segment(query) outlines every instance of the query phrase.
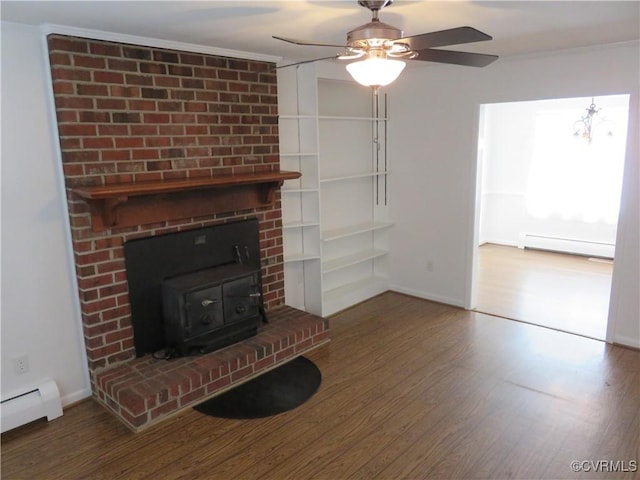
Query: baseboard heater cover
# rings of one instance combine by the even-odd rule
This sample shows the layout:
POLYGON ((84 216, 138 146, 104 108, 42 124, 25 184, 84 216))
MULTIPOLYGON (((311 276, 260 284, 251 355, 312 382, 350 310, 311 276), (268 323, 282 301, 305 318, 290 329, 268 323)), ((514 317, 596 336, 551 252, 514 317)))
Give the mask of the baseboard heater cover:
POLYGON ((567 238, 554 237, 529 233, 520 233, 519 238, 518 247, 576 254, 590 256, 608 258, 614 258, 615 244, 602 242, 598 242, 567 238))
POLYGON ((2 433, 30 422, 45 417, 50 421, 63 415, 59 390, 54 380, 48 380, 31 389, 27 389, 23 392, 12 396, 2 401, 0 405, 1 413, 1 431, 2 433))

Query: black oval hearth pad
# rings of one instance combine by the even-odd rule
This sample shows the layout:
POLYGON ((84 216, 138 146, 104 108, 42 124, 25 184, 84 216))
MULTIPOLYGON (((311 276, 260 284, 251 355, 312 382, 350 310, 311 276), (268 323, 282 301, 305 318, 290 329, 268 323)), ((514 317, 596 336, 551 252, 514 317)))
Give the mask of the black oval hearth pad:
POLYGON ((293 409, 304 403, 314 395, 320 386, 322 378, 320 370, 313 362, 304 357, 300 356, 239 386, 195 406, 195 410, 211 416, 236 419, 252 419, 273 416, 293 409))

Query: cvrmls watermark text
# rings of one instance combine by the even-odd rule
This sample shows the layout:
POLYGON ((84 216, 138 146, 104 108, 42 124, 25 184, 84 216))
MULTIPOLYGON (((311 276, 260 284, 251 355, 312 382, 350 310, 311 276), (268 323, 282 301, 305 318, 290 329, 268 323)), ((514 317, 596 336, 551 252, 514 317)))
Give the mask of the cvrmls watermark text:
POLYGON ((615 473, 636 472, 638 471, 638 460, 632 460, 627 461, 619 460, 573 460, 570 465, 572 471, 577 472, 593 472, 598 473, 611 472, 615 473))

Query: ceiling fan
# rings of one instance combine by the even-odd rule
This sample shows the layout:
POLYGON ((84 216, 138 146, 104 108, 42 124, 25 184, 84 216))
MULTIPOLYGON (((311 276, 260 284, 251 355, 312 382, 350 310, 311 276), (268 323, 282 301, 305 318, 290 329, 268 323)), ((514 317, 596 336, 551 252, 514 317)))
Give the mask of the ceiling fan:
POLYGON ((492 37, 474 28, 467 26, 404 37, 402 30, 382 22, 378 19, 380 10, 393 3, 393 0, 359 0, 358 4, 369 9, 372 13, 371 21, 348 32, 346 45, 339 45, 274 36, 275 39, 298 45, 343 48, 342 52, 332 56, 290 64, 283 67, 329 59, 352 60, 346 67, 353 78, 359 83, 377 90, 381 86, 388 85, 398 77, 405 66, 404 60, 411 60, 433 62, 478 67, 484 67, 499 58, 494 55, 481 54, 448 50, 439 50, 434 47, 439 47, 490 40, 492 37))

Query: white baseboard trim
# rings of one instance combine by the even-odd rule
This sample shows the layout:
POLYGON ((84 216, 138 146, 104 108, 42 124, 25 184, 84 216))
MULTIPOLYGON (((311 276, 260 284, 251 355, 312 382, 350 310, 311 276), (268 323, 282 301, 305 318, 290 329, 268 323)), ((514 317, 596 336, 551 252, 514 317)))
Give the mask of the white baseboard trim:
POLYGON ((610 243, 571 238, 553 237, 539 234, 529 233, 519 233, 518 248, 529 248, 548 251, 607 258, 613 258, 615 251, 615 243, 610 243))
POLYGON ((640 349, 640 338, 636 338, 625 336, 620 335, 616 335, 612 340, 613 343, 616 344, 633 348, 640 349))
POLYGON ((67 406, 72 405, 92 396, 92 392, 90 388, 85 388, 65 395, 61 397, 61 402, 63 407, 67 406))
POLYGON ((465 308, 465 303, 457 299, 453 298, 439 295, 431 293, 408 288, 397 285, 390 285, 389 290, 427 300, 462 308, 465 308))
POLYGON ((479 244, 479 246, 481 246, 487 244, 501 245, 502 246, 517 247, 519 246, 517 242, 515 242, 508 240, 496 239, 492 239, 490 240, 485 240, 484 243, 479 244))

